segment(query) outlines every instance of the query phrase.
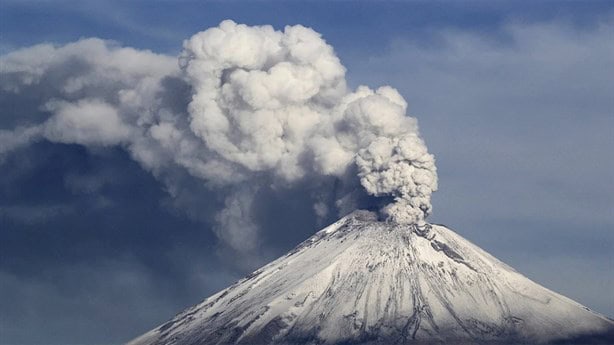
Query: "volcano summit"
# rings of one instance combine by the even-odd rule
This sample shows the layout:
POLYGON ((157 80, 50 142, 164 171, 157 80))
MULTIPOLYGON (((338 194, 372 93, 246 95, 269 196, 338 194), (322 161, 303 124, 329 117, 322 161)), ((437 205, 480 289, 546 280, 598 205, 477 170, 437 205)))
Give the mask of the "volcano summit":
POLYGON ((444 226, 435 224, 407 225, 378 221, 376 214, 365 211, 357 211, 318 232, 285 255, 200 303, 184 311, 168 322, 132 341, 128 345, 286 344, 516 344, 520 343, 593 344, 609 344, 614 342, 614 322, 567 298, 538 285, 444 226))

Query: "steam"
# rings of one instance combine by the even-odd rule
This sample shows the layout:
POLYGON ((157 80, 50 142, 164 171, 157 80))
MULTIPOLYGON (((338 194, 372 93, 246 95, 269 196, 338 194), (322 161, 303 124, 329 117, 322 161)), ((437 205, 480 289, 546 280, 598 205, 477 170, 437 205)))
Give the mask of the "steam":
POLYGON ((355 92, 348 92, 344 78, 345 70, 331 47, 313 30, 300 26, 286 27, 284 32, 275 31, 270 26, 250 27, 225 20, 220 26, 195 35, 185 43, 181 60, 183 68, 195 89, 193 99, 189 106, 192 130, 207 146, 227 163, 236 164, 251 172, 267 171, 282 179, 291 182, 309 175, 333 175, 341 178, 351 164, 358 164, 361 184, 373 196, 392 196, 395 200, 382 211, 393 221, 404 223, 418 222, 431 212, 430 195, 438 187, 433 156, 428 153, 424 142, 420 139, 415 119, 406 116, 407 104, 397 91, 387 86, 374 91, 362 86, 355 92))
POLYGON ((277 32, 270 26, 246 26, 227 21, 187 39, 177 67, 175 58, 118 46, 111 42, 89 39, 59 47, 44 45, 23 49, 0 57, 1 92, 15 95, 31 93, 33 88, 44 89, 38 107, 46 115, 33 124, 0 131, 0 154, 37 140, 93 146, 122 146, 144 167, 166 182, 171 195, 175 189, 170 172, 180 169, 203 181, 209 188, 226 191, 226 196, 215 218, 219 237, 234 249, 250 251, 257 239, 258 228, 249 214, 260 188, 289 188, 301 184, 312 185, 313 211, 323 218, 335 207, 340 214, 365 205, 365 193, 370 204, 382 204, 381 213, 387 220, 405 224, 422 222, 431 212, 431 194, 438 188, 434 160, 420 136, 416 119, 407 116, 407 103, 395 89, 385 86, 374 90, 364 85, 350 91, 346 84, 345 69, 331 47, 314 30, 298 25, 277 32), (331 179, 343 187, 330 191, 331 179), (332 192, 335 203, 326 202, 332 192))
POLYGON ((397 137, 380 137, 376 139, 366 148, 359 151, 356 161, 359 168, 362 186, 373 196, 394 196, 394 202, 385 206, 382 211, 390 220, 400 223, 421 223, 431 212, 432 208, 430 200, 432 192, 437 188, 437 177, 433 156, 427 152, 426 147, 422 139, 418 137, 415 132, 397 137))

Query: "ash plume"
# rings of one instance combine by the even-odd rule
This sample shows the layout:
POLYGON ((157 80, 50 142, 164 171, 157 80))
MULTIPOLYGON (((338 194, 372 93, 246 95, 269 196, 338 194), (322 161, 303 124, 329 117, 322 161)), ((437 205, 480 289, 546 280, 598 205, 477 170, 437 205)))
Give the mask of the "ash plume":
POLYGON ((0 155, 37 140, 97 147, 122 146, 138 162, 165 183, 171 196, 180 193, 174 173, 181 170, 202 181, 211 190, 221 191, 224 195, 213 219, 218 237, 232 248, 249 251, 257 240, 258 224, 249 213, 261 189, 276 190, 307 186, 316 216, 324 217, 335 208, 338 213, 346 213, 354 208, 386 203, 379 209, 385 218, 398 223, 421 223, 432 211, 430 196, 438 187, 434 160, 420 136, 416 119, 407 115, 407 103, 395 88, 384 86, 374 90, 364 85, 350 91, 345 80, 346 70, 330 46, 312 29, 297 25, 277 31, 271 26, 246 26, 227 20, 186 40, 182 54, 177 58, 119 46, 115 43, 96 39, 86 39, 62 46, 40 45, 15 51, 0 57, 0 91, 9 96, 36 95, 35 108, 37 116, 22 118, 14 129, 0 129, 0 155))

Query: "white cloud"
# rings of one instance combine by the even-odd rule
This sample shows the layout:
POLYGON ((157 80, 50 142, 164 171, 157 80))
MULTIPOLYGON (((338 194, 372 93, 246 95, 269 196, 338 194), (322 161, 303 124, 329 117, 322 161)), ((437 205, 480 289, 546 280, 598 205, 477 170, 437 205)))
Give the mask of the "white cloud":
POLYGON ((86 39, 59 47, 45 44, 19 50, 2 57, 2 91, 16 95, 40 90, 39 106, 44 121, 30 127, 2 132, 1 140, 6 143, 5 151, 43 137, 52 142, 99 146, 122 145, 139 162, 157 176, 163 176, 167 170, 180 168, 214 188, 235 187, 216 218, 219 237, 238 251, 249 251, 255 249, 258 227, 252 219, 251 210, 259 188, 275 184, 288 187, 296 183, 313 183, 315 190, 321 185, 316 181, 333 177, 345 181, 342 189, 322 191, 313 201, 319 211, 337 208, 341 212, 351 211, 347 205, 361 205, 354 190, 362 182, 366 192, 376 196, 392 196, 396 206, 386 208, 386 214, 398 222, 418 222, 431 212, 430 198, 437 181, 433 158, 419 136, 416 120, 406 116, 407 103, 395 89, 385 86, 374 91, 363 85, 353 92, 346 88, 345 69, 331 47, 314 30, 298 25, 277 32, 270 26, 247 26, 224 20, 220 25, 197 34, 184 42, 184 50, 179 59, 181 71, 173 58, 119 46, 111 42, 94 39, 86 39), (374 153, 375 142, 390 142, 390 164, 374 161, 383 157, 374 153), (360 176, 355 175, 355 157, 360 154, 360 176), (175 89, 177 85, 184 86, 188 97, 175 89), (329 200, 330 205, 323 205, 321 199, 329 200))
POLYGON ((51 102, 46 104, 46 108, 54 113, 54 116, 45 122, 43 131, 45 138, 53 142, 66 143, 76 143, 86 145, 118 145, 128 140, 131 132, 130 127, 123 123, 116 109, 112 106, 106 103, 95 100, 84 99, 75 103, 59 102, 51 102))

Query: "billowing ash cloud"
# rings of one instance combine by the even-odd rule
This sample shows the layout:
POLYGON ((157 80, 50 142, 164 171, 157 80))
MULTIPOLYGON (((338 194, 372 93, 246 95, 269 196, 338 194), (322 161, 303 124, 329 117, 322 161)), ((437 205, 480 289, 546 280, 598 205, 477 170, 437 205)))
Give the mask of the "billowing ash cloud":
POLYGON ((261 189, 279 190, 301 185, 310 191, 315 213, 322 218, 335 208, 341 214, 358 207, 378 205, 386 218, 399 223, 419 223, 431 212, 430 194, 438 188, 434 161, 419 134, 416 119, 407 116, 407 103, 395 89, 385 86, 374 90, 362 85, 353 91, 346 86, 345 69, 331 47, 314 31, 299 25, 276 31, 270 26, 247 26, 224 20, 219 26, 197 34, 184 42, 184 50, 179 59, 119 46, 111 42, 91 38, 59 47, 40 45, 10 53, 2 57, 0 68, 2 97, 20 99, 31 104, 33 115, 6 113, 12 118, 13 128, 0 130, 0 154, 37 140, 93 146, 122 146, 143 166, 165 182, 171 195, 180 192, 172 173, 180 169, 203 181, 211 190, 223 190, 225 196, 215 217, 217 233, 224 242, 237 250, 248 251, 257 243, 258 227, 250 213, 261 189))
POLYGON ((430 199, 432 192, 436 190, 437 184, 437 177, 433 156, 427 152, 424 141, 415 132, 393 137, 378 137, 366 148, 359 150, 356 161, 359 168, 362 186, 372 195, 379 196, 393 195, 395 201, 385 206, 381 211, 391 219, 399 223, 414 223, 422 221, 424 217, 430 213, 432 209, 430 199))

